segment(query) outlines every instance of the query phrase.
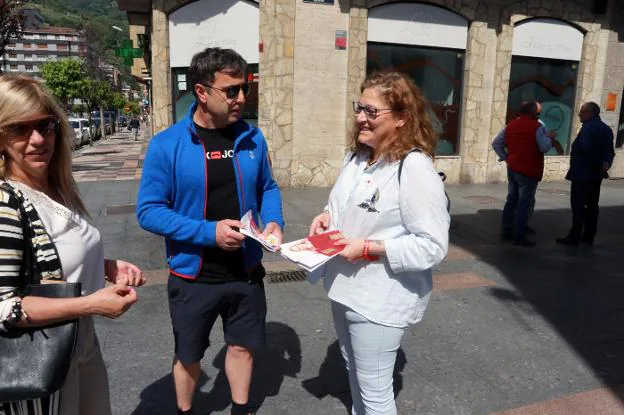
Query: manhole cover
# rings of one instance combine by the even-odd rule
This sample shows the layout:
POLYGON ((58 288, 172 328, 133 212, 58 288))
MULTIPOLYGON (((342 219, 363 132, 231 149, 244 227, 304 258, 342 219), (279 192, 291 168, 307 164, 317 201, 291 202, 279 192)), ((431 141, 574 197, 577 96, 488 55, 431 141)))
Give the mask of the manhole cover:
POLYGON ((538 191, 545 193, 561 195, 570 195, 570 191, 561 189, 538 189, 538 191))
POLYGON ((488 196, 467 196, 463 198, 466 199, 472 202, 479 204, 487 205, 488 204, 496 204, 500 202, 501 202, 501 200, 488 196))
POLYGON ((132 214, 134 213, 136 209, 136 205, 134 204, 130 204, 132 205, 116 205, 108 206, 107 210, 106 211, 106 216, 112 215, 125 214, 132 214))
POLYGON ((266 279, 267 277, 268 282, 272 284, 290 282, 305 281, 306 277, 306 272, 299 270, 290 270, 286 271, 280 271, 268 273, 266 279))

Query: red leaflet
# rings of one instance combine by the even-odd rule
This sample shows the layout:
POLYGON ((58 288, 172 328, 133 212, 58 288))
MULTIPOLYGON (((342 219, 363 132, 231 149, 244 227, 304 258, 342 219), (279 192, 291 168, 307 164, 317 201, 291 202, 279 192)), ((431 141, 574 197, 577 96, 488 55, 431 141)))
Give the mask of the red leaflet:
POLYGON ((336 254, 343 250, 345 246, 336 246, 335 244, 338 240, 345 239, 341 232, 337 230, 332 230, 334 231, 325 232, 317 235, 311 236, 307 238, 314 247, 316 251, 327 256, 331 256, 336 254))

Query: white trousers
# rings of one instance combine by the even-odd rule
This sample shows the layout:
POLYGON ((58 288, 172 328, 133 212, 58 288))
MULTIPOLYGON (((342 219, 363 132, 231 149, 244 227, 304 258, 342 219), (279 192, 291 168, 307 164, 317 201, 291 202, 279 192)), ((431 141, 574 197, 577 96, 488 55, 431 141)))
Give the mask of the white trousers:
POLYGON ((342 355, 347 367, 353 404, 352 415, 396 415, 397 411, 393 391, 393 371, 400 343, 407 329, 385 326, 374 323, 342 304, 332 301, 332 313, 342 355))

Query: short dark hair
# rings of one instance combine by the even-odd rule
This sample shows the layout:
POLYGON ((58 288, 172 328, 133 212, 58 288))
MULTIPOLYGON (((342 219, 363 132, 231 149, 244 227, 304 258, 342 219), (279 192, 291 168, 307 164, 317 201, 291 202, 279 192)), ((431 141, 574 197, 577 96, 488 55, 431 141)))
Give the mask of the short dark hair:
POLYGON ((224 72, 234 76, 240 76, 245 74, 247 70, 247 63, 244 58, 235 51, 231 49, 223 49, 216 47, 212 48, 208 48, 194 55, 192 59, 188 74, 189 81, 189 85, 195 96, 195 84, 207 84, 211 85, 214 81, 216 72, 224 72))
POLYGON ((584 104, 591 113, 595 116, 599 116, 600 112, 600 108, 598 104, 592 101, 591 101, 584 104))
POLYGON ((520 114, 525 115, 530 115, 535 116, 537 113, 537 101, 533 100, 528 100, 530 101, 525 101, 521 103, 520 110, 520 114))

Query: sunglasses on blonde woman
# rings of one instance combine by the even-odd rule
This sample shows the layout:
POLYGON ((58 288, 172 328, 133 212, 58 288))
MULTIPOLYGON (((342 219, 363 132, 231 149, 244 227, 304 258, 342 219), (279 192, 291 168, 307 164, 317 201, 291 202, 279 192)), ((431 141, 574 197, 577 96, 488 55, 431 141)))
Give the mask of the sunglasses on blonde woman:
POLYGON ((6 126, 2 128, 10 137, 21 138, 30 137, 35 129, 41 136, 48 137, 54 134, 58 134, 60 130, 60 122, 55 118, 46 118, 44 119, 33 122, 17 123, 6 126))

